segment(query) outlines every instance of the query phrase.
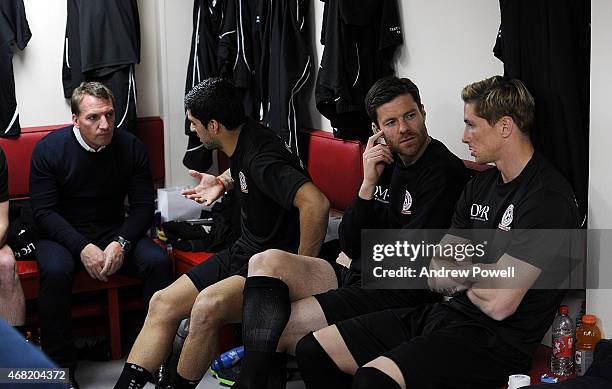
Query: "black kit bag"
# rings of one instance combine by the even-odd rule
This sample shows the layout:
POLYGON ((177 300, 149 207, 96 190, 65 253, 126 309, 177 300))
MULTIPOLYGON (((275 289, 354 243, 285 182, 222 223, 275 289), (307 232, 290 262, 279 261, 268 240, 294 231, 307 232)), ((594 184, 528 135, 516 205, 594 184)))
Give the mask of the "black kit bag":
POLYGON ((29 201, 24 200, 20 201, 9 201, 9 227, 7 233, 7 243, 13 251, 16 260, 35 260, 35 254, 36 244, 40 238, 39 234, 36 228, 31 208, 29 201))
POLYGON ((232 192, 228 192, 222 199, 214 204, 210 211, 202 211, 201 218, 212 218, 212 222, 203 224, 196 223, 192 223, 185 221, 170 221, 162 223, 162 228, 169 242, 176 248, 183 251, 197 252, 202 251, 213 252, 217 252, 233 244, 239 237, 241 233, 240 220, 240 207, 234 204, 232 192))

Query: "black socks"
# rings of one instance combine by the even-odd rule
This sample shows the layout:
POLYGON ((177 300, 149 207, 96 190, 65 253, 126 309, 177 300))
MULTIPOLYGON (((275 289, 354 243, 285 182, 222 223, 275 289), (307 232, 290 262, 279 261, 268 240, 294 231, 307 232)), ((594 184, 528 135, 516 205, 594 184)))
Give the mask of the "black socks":
POLYGON ((151 373, 145 369, 135 364, 129 363, 125 363, 121 374, 117 382, 114 387, 114 389, 139 389, 143 388, 148 381, 152 381, 153 378, 151 373))
POLYGON ((252 389, 261 388, 266 388, 270 372, 278 373, 279 369, 271 369, 275 363, 276 350, 281 335, 289 319, 291 307, 288 286, 282 281, 276 278, 261 276, 247 277, 244 289, 242 325, 245 350, 245 357, 243 361, 239 380, 241 387, 252 389))
POLYGON ((365 389, 374 388, 397 389, 401 388, 397 382, 385 373, 375 368, 369 367, 360 367, 357 371, 354 377, 352 389, 365 389))
POLYGON ((310 389, 339 389, 351 387, 352 376, 341 371, 338 367, 321 346, 311 332, 305 336, 297 343, 296 350, 296 357, 302 378, 306 384, 306 387, 310 389))
POLYGON ((190 380, 186 379, 183 377, 177 372, 176 376, 175 374, 174 387, 176 389, 195 389, 201 380, 190 380))

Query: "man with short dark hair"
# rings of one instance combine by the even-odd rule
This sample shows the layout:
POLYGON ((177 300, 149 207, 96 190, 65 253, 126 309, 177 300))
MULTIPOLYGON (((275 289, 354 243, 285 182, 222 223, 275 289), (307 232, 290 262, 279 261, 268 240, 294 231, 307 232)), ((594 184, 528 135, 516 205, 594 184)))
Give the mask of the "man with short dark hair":
POLYGON ((24 325, 25 319, 25 301, 23 292, 17 271, 15 257, 12 249, 7 243, 7 238, 9 223, 9 204, 8 181, 8 164, 4 152, 0 148, 0 317, 7 321, 9 325, 18 326, 24 325))
POLYGON ((37 257, 40 274, 39 306, 42 348, 58 365, 70 368, 73 387, 78 387, 74 378, 76 363, 76 352, 71 340, 71 292, 75 272, 82 268, 94 279, 104 282, 113 274, 119 271, 136 276, 144 281, 144 295, 147 302, 156 291, 168 285, 172 278, 172 262, 163 250, 145 235, 152 223, 154 211, 154 191, 146 149, 143 143, 133 135, 123 130, 115 131, 114 97, 107 87, 97 82, 85 82, 75 89, 71 97, 72 125, 52 132, 37 143, 32 155, 30 175, 30 193, 34 219, 43 237, 37 245, 37 257), (125 202, 126 195, 129 205, 126 216, 125 202))
POLYGON ((570 230, 579 227, 578 210, 570 185, 532 146, 529 135, 534 113, 534 100, 521 81, 496 76, 467 86, 463 90, 465 128, 463 139, 477 163, 495 163, 496 168, 476 175, 466 186, 456 206, 451 228, 440 243, 443 247, 482 243, 486 246, 482 260, 474 261, 440 253, 432 259, 428 270, 441 271, 442 276, 428 278, 431 289, 452 297, 449 301, 422 305, 412 309, 383 311, 340 322, 303 337, 297 345, 297 360, 307 387, 319 389, 332 388, 492 388, 502 386, 509 374, 528 371, 534 351, 552 322, 565 290, 536 289, 550 274, 551 267, 561 268, 568 253, 570 230), (515 276, 477 277, 475 268, 493 271, 512 268, 515 276))
POLYGON ((196 187, 184 192, 187 197, 201 203, 210 204, 221 196, 226 189, 235 186, 234 192, 241 207, 242 234, 234 244, 193 268, 167 288, 154 295, 145 323, 130 353, 115 388, 141 388, 167 357, 178 326, 182 319, 190 317, 189 332, 182 348, 174 384, 174 388, 195 388, 207 370, 217 350, 219 329, 223 324, 240 322, 243 288, 247 271, 247 262, 252 255, 271 248, 276 248, 311 256, 317 255, 327 230, 329 202, 311 181, 300 160, 275 133, 245 116, 240 93, 229 81, 219 78, 210 78, 195 86, 185 97, 187 116, 205 147, 219 150, 231 158, 231 169, 218 177, 193 171, 189 173, 201 181, 196 187))
POLYGON ((463 163, 440 142, 430 137, 425 124, 425 111, 417 86, 407 78, 387 77, 377 81, 368 92, 365 102, 374 133, 368 140, 363 156, 364 178, 355 199, 344 215, 339 231, 341 253, 333 265, 321 259, 296 255, 276 250, 270 250, 253 257, 249 263, 249 275, 244 289, 243 334, 246 356, 242 364, 238 388, 261 388, 274 382, 273 387, 283 388, 285 379, 285 352, 294 354, 297 341, 307 333, 355 316, 387 309, 412 306, 440 300, 441 296, 427 290, 382 290, 362 289, 360 285, 361 257, 361 229, 445 229, 449 227, 454 205, 467 179, 467 173, 463 163))

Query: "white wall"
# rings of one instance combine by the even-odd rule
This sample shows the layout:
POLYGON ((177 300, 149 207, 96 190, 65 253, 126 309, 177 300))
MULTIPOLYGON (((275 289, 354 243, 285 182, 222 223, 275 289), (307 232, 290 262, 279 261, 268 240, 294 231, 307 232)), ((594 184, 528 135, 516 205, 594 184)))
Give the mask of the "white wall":
MULTIPOLYGON (((401 0, 400 4, 404 41, 397 58, 397 74, 411 78, 420 87, 427 114, 427 124, 431 134, 444 142, 460 157, 467 157, 467 150, 460 142, 462 127, 462 104, 459 94, 462 87, 470 82, 503 72, 503 65, 491 54, 499 22, 498 2, 489 0, 438 1, 416 0, 401 0)), ((140 116, 161 116, 165 121, 166 173, 168 186, 192 183, 181 162, 186 146, 186 138, 183 134, 183 95, 191 32, 193 0, 139 0, 142 36, 142 63, 137 67, 138 111, 140 116)), ((17 52, 14 58, 16 90, 22 127, 70 122, 70 110, 62 94, 61 71, 67 0, 23 0, 33 36, 24 52, 17 52)), ((592 0, 592 36, 590 194, 589 229, 611 228, 612 222, 612 204, 608 199, 612 189, 612 182, 607 173, 609 147, 612 143, 612 111, 608 108, 609 92, 612 87, 612 55, 610 39, 604 38, 612 35, 612 3, 605 0, 592 0)), ((589 276, 604 281, 612 276, 612 261, 605 256, 612 251, 612 239, 589 241, 589 276)), ((592 290, 587 291, 588 310, 603 318, 603 326, 609 337, 612 332, 612 290, 592 290)), ((319 63, 323 50, 319 42, 323 10, 323 2, 312 0, 311 13, 314 17, 313 40, 316 44, 315 63, 319 63)), ((330 123, 317 112, 311 98, 309 126, 330 131, 330 123)))
MULTIPOLYGON (((610 148, 612 144, 612 112, 610 108, 610 91, 612 87, 612 52, 610 48, 612 44, 612 2, 605 0, 592 0, 591 19, 591 67, 590 142, 589 203, 588 230, 608 230, 599 232, 593 231, 589 232, 588 256, 590 280, 602 286, 609 286, 612 282, 612 240, 610 236, 612 225, 612 204, 610 195, 612 191, 612 179, 610 175, 610 148)), ((595 288, 587 290, 587 309, 601 319, 600 325, 608 338, 612 337, 612 290, 595 288)))
MULTIPOLYGON (((398 1, 402 24, 404 45, 398 49, 396 72, 399 76, 411 78, 419 87, 427 115, 426 122, 431 135, 445 143, 454 153, 463 158, 469 157, 466 146, 460 142, 463 129, 463 104, 460 97, 461 90, 466 84, 497 74, 503 74, 503 64, 493 56, 492 51, 499 26, 500 14, 498 1, 487 0, 437 1, 419 0, 404 0, 398 1)), ((324 50, 319 41, 323 11, 323 2, 314 0, 316 50, 315 57, 319 63, 324 50)), ((331 132, 331 127, 328 120, 320 115, 314 106, 314 100, 311 100, 311 126, 331 132)))
MULTIPOLYGON (((27 17, 32 34, 32 38, 23 52, 16 51, 13 62, 16 88, 16 94, 20 115, 20 122, 22 127, 70 123, 70 109, 67 100, 63 97, 62 76, 62 61, 66 15, 66 0, 24 0, 27 17)), ((138 65, 136 74, 138 91, 138 116, 160 116, 160 109, 158 83, 156 81, 157 68, 156 27, 154 0, 141 1, 139 5, 141 21, 142 39, 141 65, 138 65)))

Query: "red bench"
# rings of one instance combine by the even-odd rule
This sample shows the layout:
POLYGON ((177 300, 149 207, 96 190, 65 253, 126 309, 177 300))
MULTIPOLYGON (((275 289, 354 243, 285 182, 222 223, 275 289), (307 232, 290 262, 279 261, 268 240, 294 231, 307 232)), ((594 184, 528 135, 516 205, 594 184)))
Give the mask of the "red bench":
MULTIPOLYGON (((74 308, 72 312, 73 318, 87 316, 107 316, 112 359, 121 359, 120 308, 133 309, 137 307, 142 307, 142 303, 138 304, 119 304, 118 291, 121 287, 136 285, 141 283, 138 279, 118 274, 111 276, 106 283, 92 279, 84 270, 76 275, 72 293, 79 293, 99 291, 106 291, 106 297, 104 305, 94 304, 88 304, 74 308)), ((30 162, 32 152, 36 143, 50 132, 66 125, 56 125, 28 128, 23 128, 20 136, 16 138, 0 138, 0 146, 6 154, 9 171, 9 192, 11 200, 25 199, 30 194, 28 190, 30 162)), ((154 182, 163 185, 165 172, 164 159, 163 121, 158 117, 139 118, 136 131, 136 135, 144 141, 150 157, 150 166, 154 182)), ((39 275, 36 261, 18 261, 17 266, 25 297, 28 300, 37 298, 39 290, 39 275)))

